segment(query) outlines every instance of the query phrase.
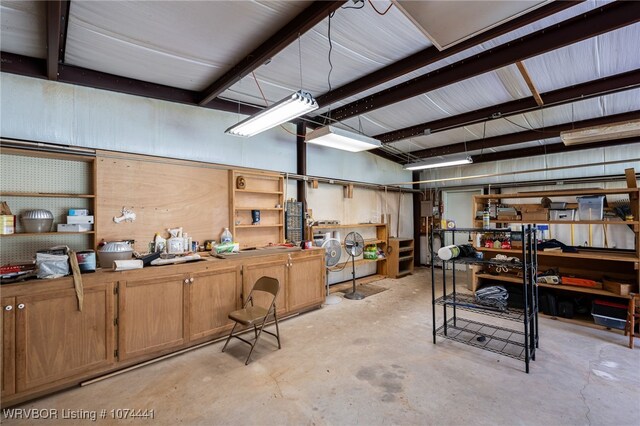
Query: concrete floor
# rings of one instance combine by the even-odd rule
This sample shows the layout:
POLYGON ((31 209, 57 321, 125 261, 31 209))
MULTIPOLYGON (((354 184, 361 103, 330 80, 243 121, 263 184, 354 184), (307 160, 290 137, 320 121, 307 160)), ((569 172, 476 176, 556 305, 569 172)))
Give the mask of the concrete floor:
MULTIPOLYGON (((511 425, 516 424, 556 425, 561 424, 628 425, 640 423, 640 346, 632 351, 626 347, 627 339, 620 334, 547 319, 540 319, 541 344, 529 375, 524 373, 524 363, 441 338, 435 346, 431 340, 431 300, 428 269, 420 269, 414 275, 398 280, 385 280, 374 283, 390 289, 361 301, 347 300, 281 323, 283 348, 277 352, 268 335, 263 337, 249 366, 243 364, 248 348, 238 340, 232 343, 226 353, 221 353, 221 342, 85 387, 68 390, 18 407, 66 410, 154 409, 155 420, 136 419, 132 424, 297 424, 341 425, 422 424, 454 425, 469 424, 511 425)), ((88 420, 65 420, 63 424, 88 424, 88 420)), ((115 423, 108 414, 102 424, 115 423)), ((20 423, 3 418, 6 425, 20 423)))

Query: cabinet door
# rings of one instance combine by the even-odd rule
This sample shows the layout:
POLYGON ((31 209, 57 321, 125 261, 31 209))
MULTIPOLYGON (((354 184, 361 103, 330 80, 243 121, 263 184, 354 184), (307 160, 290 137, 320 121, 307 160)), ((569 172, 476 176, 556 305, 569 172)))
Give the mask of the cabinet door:
POLYGON ((66 290, 32 296, 16 297, 16 365, 17 391, 19 392, 88 372, 108 365, 114 362, 113 334, 114 333, 113 282, 96 288, 84 290, 83 311, 78 310, 76 294, 74 290, 66 290))
POLYGON ((0 339, 2 359, 1 371, 2 377, 0 380, 1 384, 1 394, 3 397, 15 393, 15 298, 4 298, 1 305, 2 309, 2 323, 0 327, 0 339))
MULTIPOLYGON (((261 276, 266 276, 278 279, 280 286, 280 290, 276 300, 276 305, 277 313, 280 315, 286 312, 287 306, 286 284, 288 259, 279 260, 249 265, 245 265, 243 271, 243 304, 255 283, 261 276)), ((255 294, 254 303, 260 306, 268 307, 272 297, 262 292, 255 294)))
POLYGON ((288 310, 293 311, 307 307, 322 304, 325 296, 325 276, 326 272, 324 262, 324 255, 320 255, 302 258, 298 259, 294 258, 289 269, 288 290, 288 310))
POLYGON ((228 330, 234 323, 228 319, 228 314, 240 307, 241 301, 240 295, 241 291, 240 267, 232 267, 218 270, 195 273, 191 274, 189 289, 189 340, 193 340, 219 334, 228 330))
POLYGON ((188 283, 188 278, 180 273, 169 276, 145 280, 120 282, 119 291, 119 339, 118 358, 122 360, 151 354, 186 343, 186 303, 185 293, 188 283))

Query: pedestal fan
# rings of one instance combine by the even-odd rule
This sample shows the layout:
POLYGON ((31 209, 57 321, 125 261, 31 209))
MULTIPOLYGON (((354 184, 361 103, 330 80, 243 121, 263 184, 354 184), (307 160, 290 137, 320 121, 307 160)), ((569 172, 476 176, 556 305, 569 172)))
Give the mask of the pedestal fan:
POLYGON ((329 290, 329 269, 337 264, 340 259, 342 251, 340 241, 334 238, 329 238, 323 242, 322 246, 325 250, 325 265, 327 270, 326 277, 326 296, 325 305, 333 305, 341 302, 342 298, 336 295, 330 295, 329 290))
POLYGON ((363 253, 364 249, 364 239, 359 233, 355 232, 350 232, 345 238, 345 249, 347 253, 351 256, 352 260, 352 275, 353 285, 352 292, 345 295, 345 299, 346 298, 353 300, 361 300, 365 297, 363 294, 356 291, 355 262, 355 257, 359 256, 363 253))

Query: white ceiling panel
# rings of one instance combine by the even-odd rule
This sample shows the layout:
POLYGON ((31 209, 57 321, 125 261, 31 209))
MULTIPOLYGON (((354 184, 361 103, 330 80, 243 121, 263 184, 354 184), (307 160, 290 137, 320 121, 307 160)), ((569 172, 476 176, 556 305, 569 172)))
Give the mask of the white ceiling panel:
POLYGON ((65 60, 69 64, 151 82, 192 90, 201 90, 221 75, 309 5, 309 1, 216 1, 194 2, 172 1, 136 1, 126 2, 104 1, 71 2, 65 60))
POLYGON ((1 51, 38 58, 46 58, 46 2, 40 1, 12 1, 2 0, 0 3, 0 27, 1 31, 0 44, 1 51))
MULTIPOLYGON (((367 4, 361 9, 338 9, 331 19, 331 66, 329 62, 329 20, 325 19, 311 30, 301 36, 299 42, 294 42, 277 55, 268 63, 258 69, 255 73, 269 102, 274 102, 302 87, 316 96, 329 91, 329 72, 331 88, 336 88, 410 55, 431 45, 427 38, 411 25, 407 25, 407 21, 403 14, 393 8, 384 16, 379 15, 367 4), (302 85, 300 72, 302 69, 302 85)), ((247 102, 262 98, 252 78, 253 84, 248 84, 244 81, 235 85, 220 96, 224 98, 241 100, 247 102)))
POLYGON ((528 59, 524 61, 531 76, 537 88, 541 93, 640 68, 640 24, 634 24, 587 40, 528 59))

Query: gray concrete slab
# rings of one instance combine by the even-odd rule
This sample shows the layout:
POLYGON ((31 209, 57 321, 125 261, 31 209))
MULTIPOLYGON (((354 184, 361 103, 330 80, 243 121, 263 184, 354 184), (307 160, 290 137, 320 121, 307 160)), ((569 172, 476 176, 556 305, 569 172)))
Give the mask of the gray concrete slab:
MULTIPOLYGON (((112 418, 111 409, 154 410, 154 419, 129 419, 128 424, 208 424, 240 425, 293 424, 340 425, 427 424, 450 425, 472 424, 511 425, 640 425, 640 345, 633 351, 626 346, 627 338, 617 333, 542 318, 540 322, 541 344, 529 375, 524 373, 524 363, 479 349, 440 339, 434 346, 431 339, 431 294, 427 269, 418 269, 414 275, 397 280, 388 279, 374 283, 390 289, 360 301, 347 300, 281 323, 283 348, 279 351, 269 335, 263 337, 248 367, 243 364, 248 348, 241 341, 232 342, 226 353, 220 353, 223 341, 85 387, 68 390, 18 407, 46 409, 98 411, 98 424, 120 423, 112 418), (106 410, 106 419, 99 419, 101 410, 106 410)), ((87 424, 88 420, 58 419, 55 424, 87 424)), ((3 424, 25 423, 4 418, 3 424)))

